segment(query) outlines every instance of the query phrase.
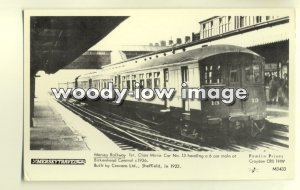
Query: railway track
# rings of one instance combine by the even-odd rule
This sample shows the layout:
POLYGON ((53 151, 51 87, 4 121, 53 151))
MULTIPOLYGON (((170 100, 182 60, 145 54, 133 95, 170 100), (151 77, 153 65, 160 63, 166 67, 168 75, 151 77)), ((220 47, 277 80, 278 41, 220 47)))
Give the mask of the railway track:
POLYGON ((71 102, 65 101, 60 101, 61 104, 84 119, 91 123, 115 142, 121 149, 132 150, 157 150, 180 151, 210 151, 214 149, 207 147, 202 147, 196 144, 190 143, 164 136, 157 131, 150 128, 144 124, 127 118, 124 118, 118 115, 114 115, 113 117, 108 117, 104 115, 90 110, 82 106, 79 106, 71 102))
POLYGON ((82 118, 91 123, 99 130, 102 132, 117 144, 119 144, 121 149, 125 145, 130 145, 132 148, 132 150, 138 149, 139 150, 158 150, 153 146, 149 144, 141 139, 137 138, 132 135, 129 134, 122 130, 107 122, 102 118, 95 116, 88 112, 83 110, 83 109, 69 103, 65 102, 60 102, 60 103, 71 111, 78 115, 82 118))
POLYGON ((289 138, 287 136, 288 130, 288 126, 281 126, 274 124, 271 125, 276 127, 271 128, 258 139, 251 139, 244 141, 234 142, 224 145, 225 144, 218 145, 211 143, 203 143, 201 146, 196 144, 172 138, 162 134, 158 131, 141 122, 110 112, 104 110, 98 111, 94 111, 87 106, 87 104, 81 103, 76 103, 76 101, 71 100, 67 101, 60 101, 61 104, 91 123, 110 138, 123 150, 157 150, 180 151, 250 151, 262 149, 279 150, 288 148, 288 142, 289 138))
POLYGON ((258 139, 252 139, 245 141, 233 143, 227 148, 234 150, 232 151, 242 151, 261 150, 270 150, 274 151, 283 150, 289 148, 288 142, 289 140, 288 134, 289 130, 288 131, 288 126, 267 122, 267 130, 263 133, 261 135, 258 139))

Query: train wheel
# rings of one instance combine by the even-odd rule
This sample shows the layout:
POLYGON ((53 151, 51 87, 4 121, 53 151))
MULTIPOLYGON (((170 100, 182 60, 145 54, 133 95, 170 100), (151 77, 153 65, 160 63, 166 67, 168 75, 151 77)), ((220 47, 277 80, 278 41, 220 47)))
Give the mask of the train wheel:
POLYGON ((265 121, 263 120, 252 120, 251 123, 251 132, 250 130, 251 137, 256 137, 264 130, 265 126, 265 121))

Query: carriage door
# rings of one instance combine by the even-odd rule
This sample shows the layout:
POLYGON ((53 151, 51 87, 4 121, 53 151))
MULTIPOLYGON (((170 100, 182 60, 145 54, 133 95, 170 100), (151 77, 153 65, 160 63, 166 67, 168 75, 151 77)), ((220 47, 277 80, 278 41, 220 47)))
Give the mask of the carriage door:
MULTIPOLYGON (((168 69, 164 69, 163 71, 164 75, 163 74, 164 79, 163 86, 164 88, 168 88, 169 74, 169 73, 168 69)), ((165 98, 164 103, 165 107, 168 107, 168 100, 166 99, 165 98)))
MULTIPOLYGON (((182 68, 181 66, 181 71, 182 83, 187 83, 188 85, 188 80, 189 76, 187 75, 189 75, 188 71, 188 67, 187 66, 183 66, 182 68)), ((182 107, 185 111, 189 111, 189 104, 188 100, 182 100, 182 107)), ((181 87, 181 84, 180 85, 181 87)))
MULTIPOLYGON (((229 87, 232 88, 240 88, 242 87, 241 74, 242 73, 241 68, 241 64, 234 62, 236 63, 230 63, 228 67, 229 69, 229 87)), ((236 100, 233 105, 230 106, 231 112, 234 113, 241 112, 242 110, 242 104, 240 100, 236 100)))

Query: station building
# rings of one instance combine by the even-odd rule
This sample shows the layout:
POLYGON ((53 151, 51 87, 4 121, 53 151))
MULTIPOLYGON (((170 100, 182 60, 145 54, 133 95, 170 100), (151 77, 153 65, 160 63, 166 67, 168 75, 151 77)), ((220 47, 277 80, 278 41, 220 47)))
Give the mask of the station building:
MULTIPOLYGON (((271 92, 271 81, 273 77, 278 81, 286 80, 282 83, 288 84, 289 66, 289 41, 292 35, 293 27, 288 16, 226 16, 214 16, 206 19, 199 22, 199 29, 196 33, 192 33, 191 39, 187 36, 184 41, 178 38, 174 44, 173 41, 169 42, 169 46, 137 57, 134 61, 136 63, 150 59, 154 56, 168 55, 199 48, 214 45, 226 44, 227 45, 234 45, 244 47, 252 50, 265 58, 265 74, 266 98, 268 102, 278 102, 278 95, 275 95, 275 99, 269 96, 269 92, 271 92)), ((283 92, 286 104, 288 101, 288 87, 283 92)), ((273 92, 277 94, 279 87, 273 92)), ((127 59, 133 58, 130 55, 127 59)), ((147 52, 141 52, 142 55, 147 52)))
POLYGON ((265 66, 265 75, 273 75, 282 78, 286 73, 288 76, 289 68, 289 30, 291 26, 288 16, 214 16, 199 22, 199 32, 192 34, 193 45, 200 43, 204 45, 225 44, 237 45, 248 48, 252 50, 265 58, 266 65, 265 66))

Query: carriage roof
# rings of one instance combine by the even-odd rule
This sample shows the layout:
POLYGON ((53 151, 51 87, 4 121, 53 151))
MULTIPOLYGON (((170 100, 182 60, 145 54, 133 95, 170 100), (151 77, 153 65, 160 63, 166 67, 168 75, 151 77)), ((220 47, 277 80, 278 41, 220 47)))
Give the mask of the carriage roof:
POLYGON ((230 53, 241 53, 253 55, 259 57, 259 55, 252 51, 246 48, 238 46, 230 45, 212 45, 191 50, 185 51, 178 49, 175 51, 182 51, 182 52, 164 56, 162 51, 154 55, 153 53, 129 59, 125 61, 104 66, 103 68, 96 72, 83 75, 78 77, 78 81, 89 80, 86 78, 92 78, 93 80, 98 79, 104 78, 110 75, 120 74, 124 72, 139 70, 144 68, 148 68, 165 65, 184 62, 191 61, 199 61, 216 55, 230 53), (159 55, 157 59, 156 55, 159 55), (146 61, 143 59, 147 59, 146 61))
MULTIPOLYGON (((219 54, 232 53, 239 53, 250 54, 256 56, 260 56, 252 51, 246 48, 241 47, 232 45, 213 45, 209 46, 186 51, 181 50, 182 52, 169 55, 165 56, 160 54, 158 58, 156 58, 156 54, 146 55, 141 57, 130 59, 126 61, 109 65, 103 67, 103 71, 109 71, 109 69, 112 73, 121 72, 126 72, 132 70, 144 68, 149 68, 161 65, 165 65, 189 61, 199 61, 209 57, 214 56, 219 54)), ((180 49, 175 50, 180 52, 180 49)))

